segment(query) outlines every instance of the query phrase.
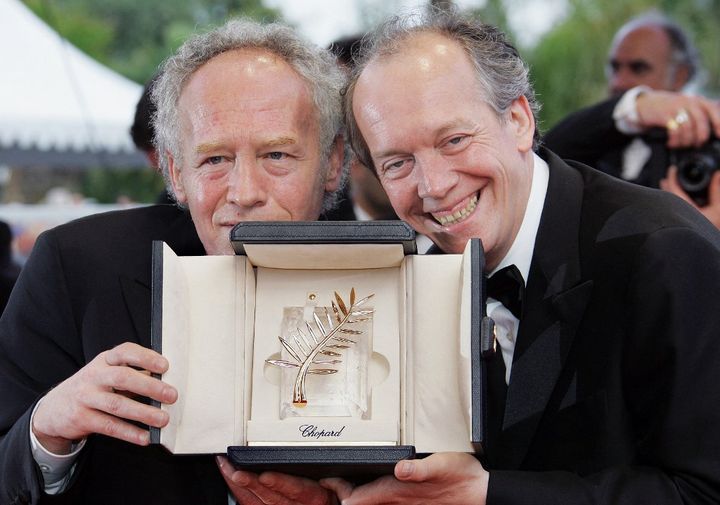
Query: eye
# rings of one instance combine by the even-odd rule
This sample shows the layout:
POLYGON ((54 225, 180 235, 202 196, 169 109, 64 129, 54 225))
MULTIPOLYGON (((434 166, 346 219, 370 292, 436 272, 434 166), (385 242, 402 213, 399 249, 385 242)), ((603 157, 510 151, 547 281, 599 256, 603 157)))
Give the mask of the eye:
POLYGON ((389 172, 396 172, 403 168, 406 164, 408 160, 406 159, 401 159, 392 162, 386 163, 382 166, 382 170, 384 173, 389 172))
POLYGON ((278 161, 284 159, 288 156, 287 153, 280 152, 276 151, 272 152, 271 152, 266 155, 269 159, 278 161))
POLYGON ((462 152, 466 148, 468 143, 467 140, 472 136, 464 133, 462 134, 455 134, 446 138, 440 142, 439 147, 440 151, 447 154, 454 154, 462 152))
POLYGON ((413 160, 412 156, 403 158, 390 160, 380 165, 380 173, 383 177, 394 178, 402 177, 412 170, 413 160))
POLYGON ((649 72, 651 68, 649 64, 644 61, 638 61, 636 62, 630 62, 629 67, 631 72, 636 75, 641 75, 645 74, 649 72))
POLYGON ((222 156, 211 156, 204 160, 203 164, 214 165, 218 165, 224 161, 226 157, 222 156))

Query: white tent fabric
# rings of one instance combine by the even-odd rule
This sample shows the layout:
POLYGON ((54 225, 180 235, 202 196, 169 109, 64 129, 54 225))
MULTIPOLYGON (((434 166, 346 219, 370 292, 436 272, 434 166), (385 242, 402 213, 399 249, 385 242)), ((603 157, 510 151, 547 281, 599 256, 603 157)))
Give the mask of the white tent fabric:
POLYGON ((80 51, 48 26, 18 0, 0 0, 0 163, 12 164, 2 158, 3 152, 74 153, 76 162, 86 153, 95 154, 104 153, 103 159, 107 161, 118 155, 140 159, 129 135, 136 104, 142 92, 141 86, 103 66, 80 51))

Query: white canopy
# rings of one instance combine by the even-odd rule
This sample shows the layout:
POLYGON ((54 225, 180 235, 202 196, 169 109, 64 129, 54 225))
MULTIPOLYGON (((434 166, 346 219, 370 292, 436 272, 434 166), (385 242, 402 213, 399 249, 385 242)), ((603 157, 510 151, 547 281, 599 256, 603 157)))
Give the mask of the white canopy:
POLYGON ((137 102, 142 92, 141 86, 103 66, 80 51, 48 26, 18 0, 0 0, 0 164, 13 166, 44 165, 90 166, 95 165, 131 165, 142 166, 142 158, 135 149, 129 134, 137 102))

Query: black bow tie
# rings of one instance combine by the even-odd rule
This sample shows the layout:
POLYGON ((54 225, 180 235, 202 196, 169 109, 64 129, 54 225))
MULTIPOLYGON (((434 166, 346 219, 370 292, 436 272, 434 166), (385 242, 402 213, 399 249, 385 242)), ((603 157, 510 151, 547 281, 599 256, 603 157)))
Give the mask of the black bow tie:
POLYGON ((500 269, 487 280, 487 292, 489 296, 500 302, 519 320, 521 319, 525 287, 524 281, 520 272, 514 264, 500 269))

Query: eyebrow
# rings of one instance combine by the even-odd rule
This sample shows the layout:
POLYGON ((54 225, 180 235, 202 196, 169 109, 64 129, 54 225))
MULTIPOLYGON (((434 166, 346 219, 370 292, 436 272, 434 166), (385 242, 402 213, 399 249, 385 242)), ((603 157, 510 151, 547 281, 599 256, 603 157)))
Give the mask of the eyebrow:
POLYGON ((217 142, 209 142, 198 145, 195 149, 195 154, 204 154, 215 150, 221 147, 223 143, 217 142))
MULTIPOLYGON (((297 144, 297 138, 286 136, 281 136, 283 137, 271 138, 264 143, 268 147, 274 147, 292 145, 297 144)), ((195 154, 203 154, 223 148, 225 144, 222 142, 209 142, 198 145, 195 149, 195 154)))
MULTIPOLYGON (((434 131, 433 135, 436 137, 445 135, 449 131, 458 127, 468 127, 468 121, 460 119, 456 119, 447 122, 441 125, 434 131)), ((371 157, 379 160, 400 154, 407 154, 402 151, 394 149, 387 149, 389 150, 379 152, 374 154, 371 152, 371 157)))
POLYGON ((444 124, 439 127, 435 132, 439 135, 443 135, 452 130, 459 127, 466 127, 468 122, 460 119, 455 119, 444 124))
POLYGON ((283 136, 285 137, 280 137, 268 140, 265 144, 269 147, 282 146, 289 145, 293 145, 297 143, 297 139, 291 137, 283 136))

